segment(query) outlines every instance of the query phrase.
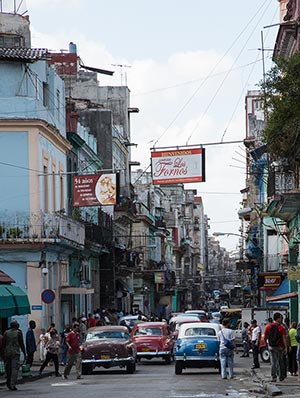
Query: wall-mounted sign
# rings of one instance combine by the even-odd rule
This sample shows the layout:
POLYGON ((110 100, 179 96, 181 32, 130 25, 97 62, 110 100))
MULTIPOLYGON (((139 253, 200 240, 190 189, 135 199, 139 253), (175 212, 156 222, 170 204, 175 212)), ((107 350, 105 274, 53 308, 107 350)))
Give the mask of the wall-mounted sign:
POLYGON ((287 269, 288 273, 287 274, 288 280, 300 280, 300 265, 289 265, 287 269))
POLYGON ((155 284, 164 284, 165 282, 165 272, 163 271, 158 271, 160 272, 155 272, 154 274, 155 284))
POLYGON ((81 207, 93 206, 114 205, 117 203, 118 190, 117 187, 117 174, 99 174, 97 175, 89 175, 73 176, 73 205, 81 207))
POLYGON ((152 176, 153 184, 157 184, 161 185, 165 184, 184 183, 205 182, 205 148, 196 148, 192 149, 186 148, 188 149, 156 151, 151 152, 151 158, 152 176))
POLYGON ((33 310, 39 310, 37 311, 42 310, 42 305, 32 305, 31 308, 33 310))

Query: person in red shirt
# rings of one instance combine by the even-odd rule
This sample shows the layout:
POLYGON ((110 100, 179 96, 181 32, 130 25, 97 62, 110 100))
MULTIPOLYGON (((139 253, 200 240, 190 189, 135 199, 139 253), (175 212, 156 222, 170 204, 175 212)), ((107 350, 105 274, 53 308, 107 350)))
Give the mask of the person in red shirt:
POLYGON ((287 351, 286 328, 282 325, 283 317, 279 312, 276 312, 273 317, 274 317, 274 322, 267 325, 264 332, 264 337, 270 351, 271 369, 272 382, 276 382, 278 375, 280 381, 284 380, 286 376, 286 368, 285 359, 287 351), (269 344, 268 335, 272 325, 275 325, 278 329, 281 336, 278 345, 272 346, 269 344))
POLYGON ((88 315, 87 328, 90 328, 96 326, 96 319, 94 318, 92 313, 89 313, 88 315))
POLYGON ((80 323, 76 322, 73 324, 73 330, 67 334, 66 338, 65 340, 68 347, 67 358, 67 362, 66 366, 64 370, 63 377, 65 379, 67 379, 70 373, 72 367, 75 363, 77 378, 78 379, 82 378, 81 377, 81 362, 80 339, 79 324, 80 323))

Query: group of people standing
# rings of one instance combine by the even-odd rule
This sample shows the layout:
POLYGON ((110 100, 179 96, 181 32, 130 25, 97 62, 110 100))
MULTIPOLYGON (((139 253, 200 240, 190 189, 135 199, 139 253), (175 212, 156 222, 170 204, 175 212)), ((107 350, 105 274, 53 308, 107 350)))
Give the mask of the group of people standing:
POLYGON ((59 358, 60 350, 62 353, 61 362, 65 366, 62 378, 67 379, 74 364, 75 366, 77 379, 81 379, 81 355, 80 346, 82 341, 80 333, 80 324, 75 320, 71 327, 67 325, 60 337, 53 323, 46 332, 42 329, 37 343, 36 341, 34 331, 36 327, 35 321, 30 320, 24 343, 23 334, 19 328, 19 324, 16 320, 12 320, 10 324, 10 328, 5 331, 0 341, 0 355, 4 359, 6 379, 6 385, 11 390, 17 390, 18 371, 22 364, 20 360, 22 352, 24 359, 24 364, 32 366, 35 352, 37 351, 38 346, 40 346, 40 356, 41 364, 39 372, 41 374, 50 361, 53 361, 55 370, 55 377, 62 376, 59 372, 59 358))
MULTIPOLYGON (((241 357, 249 357, 250 348, 252 349, 253 361, 252 369, 260 368, 259 357, 259 352, 263 333, 263 337, 270 353, 271 371, 272 383, 278 380, 283 381, 287 376, 287 371, 292 376, 298 376, 298 364, 300 361, 300 326, 294 321, 289 325, 283 322, 283 316, 280 312, 275 312, 273 318, 269 318, 263 332, 255 319, 249 323, 244 321, 242 332, 243 346, 243 352, 241 357)), ((220 351, 221 375, 223 379, 227 379, 227 372, 226 367, 228 367, 228 374, 231 379, 233 376, 233 363, 234 351, 238 353, 235 343, 235 337, 233 332, 230 328, 230 319, 224 319, 222 323, 222 329, 219 333, 220 351), (226 340, 230 340, 232 344, 231 348, 226 347, 226 340)))

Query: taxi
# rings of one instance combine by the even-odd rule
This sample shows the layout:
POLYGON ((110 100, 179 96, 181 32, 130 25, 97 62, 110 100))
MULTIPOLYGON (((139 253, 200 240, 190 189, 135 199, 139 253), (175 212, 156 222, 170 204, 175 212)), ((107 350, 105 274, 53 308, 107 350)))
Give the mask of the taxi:
POLYGON ((176 375, 182 374, 183 369, 190 368, 205 368, 209 367, 217 369, 220 373, 219 345, 218 336, 217 336, 220 329, 220 325, 216 323, 202 322, 195 322, 193 323, 187 323, 180 326, 177 339, 174 346, 175 372, 176 375))

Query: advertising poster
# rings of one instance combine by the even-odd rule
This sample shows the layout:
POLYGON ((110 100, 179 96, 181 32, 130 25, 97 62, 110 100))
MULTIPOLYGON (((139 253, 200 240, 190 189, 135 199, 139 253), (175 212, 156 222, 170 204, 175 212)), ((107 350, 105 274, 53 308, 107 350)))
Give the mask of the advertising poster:
POLYGON ((116 174, 99 174, 95 175, 89 175, 73 176, 73 205, 78 207, 97 206, 113 205, 117 204, 117 178, 116 174))
POLYGON ((198 148, 188 149, 173 150, 155 151, 151 152, 151 163, 153 184, 158 185, 180 183, 186 183, 205 182, 205 148, 198 148))

